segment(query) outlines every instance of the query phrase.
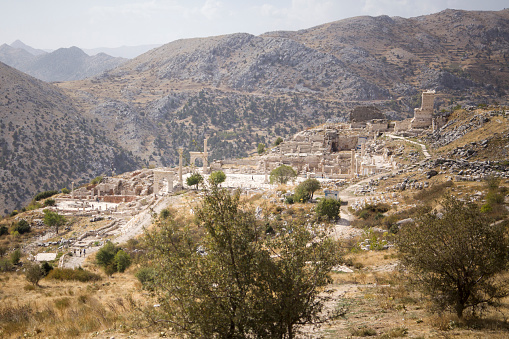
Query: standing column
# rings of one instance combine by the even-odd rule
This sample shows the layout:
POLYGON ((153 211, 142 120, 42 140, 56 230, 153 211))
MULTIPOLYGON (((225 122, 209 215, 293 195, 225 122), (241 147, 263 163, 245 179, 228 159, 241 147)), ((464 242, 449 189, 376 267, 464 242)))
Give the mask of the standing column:
POLYGON ((183 188, 182 168, 183 166, 183 147, 179 147, 178 149, 179 157, 179 164, 178 177, 179 175, 178 181, 178 185, 183 188))
POLYGON ((208 160, 207 143, 207 138, 205 138, 204 140, 204 144, 203 161, 203 168, 205 174, 208 166, 208 160))
POLYGON ((74 199, 74 180, 72 183, 71 196, 71 198, 74 199))
POLYGON ((352 179, 355 175, 355 151, 353 148, 351 151, 351 167, 350 172, 352 179))

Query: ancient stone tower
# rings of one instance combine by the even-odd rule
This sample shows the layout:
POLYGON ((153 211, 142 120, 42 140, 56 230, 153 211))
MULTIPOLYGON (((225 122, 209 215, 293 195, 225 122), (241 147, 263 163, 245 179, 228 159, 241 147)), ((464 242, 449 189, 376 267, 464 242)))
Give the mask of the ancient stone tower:
POLYGON ((415 108, 414 113, 414 117, 411 121, 411 129, 418 128, 428 128, 432 126, 432 118, 434 105, 434 101, 435 91, 426 91, 422 93, 422 102, 420 108, 415 108))

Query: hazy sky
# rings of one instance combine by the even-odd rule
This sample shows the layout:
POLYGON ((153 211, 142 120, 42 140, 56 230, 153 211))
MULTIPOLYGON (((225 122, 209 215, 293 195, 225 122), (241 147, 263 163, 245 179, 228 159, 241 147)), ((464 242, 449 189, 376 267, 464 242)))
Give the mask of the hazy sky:
POLYGON ((307 0, 109 0, 0 0, 0 44, 5 43, 9 44, 18 39, 35 48, 56 49, 62 47, 77 46, 83 48, 131 46, 149 44, 163 44, 182 38, 199 37, 241 32, 256 34, 277 30, 298 30, 333 21, 355 16, 367 15, 374 16, 385 14, 390 16, 413 17, 437 12, 447 8, 471 10, 499 10, 509 7, 508 0, 307 0))

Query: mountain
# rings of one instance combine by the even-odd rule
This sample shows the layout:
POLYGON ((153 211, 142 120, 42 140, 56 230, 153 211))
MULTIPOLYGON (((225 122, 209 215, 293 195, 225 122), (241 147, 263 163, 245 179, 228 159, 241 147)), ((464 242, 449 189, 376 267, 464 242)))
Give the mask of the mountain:
POLYGON ((39 49, 36 49, 23 43, 22 41, 18 40, 17 40, 10 44, 11 47, 24 50, 35 56, 42 55, 47 53, 47 51, 39 49))
POLYGON ((99 48, 87 49, 83 49, 84 52, 91 56, 95 55, 99 53, 104 53, 111 56, 115 57, 119 57, 123 58, 130 59, 134 58, 150 50, 162 46, 159 44, 150 44, 152 45, 129 46, 124 46, 113 48, 103 47, 99 48))
POLYGON ((69 81, 83 79, 99 74, 105 71, 116 67, 126 61, 126 59, 112 57, 103 53, 98 54, 93 56, 89 56, 80 49, 76 47, 64 48, 59 49, 50 53, 46 53, 35 56, 31 54, 24 48, 16 48, 5 44, 0 47, 0 61, 25 73, 37 78, 48 82, 57 81, 69 81))
POLYGON ((470 103, 508 102, 509 72, 506 61, 509 56, 509 10, 494 12, 474 12, 447 10, 436 14, 408 19, 384 16, 351 18, 295 32, 271 32, 258 36, 242 33, 205 38, 178 40, 152 50, 94 78, 58 85, 80 102, 82 107, 105 126, 116 131, 112 137, 135 154, 156 164, 173 165, 178 160, 176 147, 183 145, 187 151, 200 150, 204 137, 209 137, 211 159, 217 159, 244 156, 255 151, 257 143, 271 144, 278 136, 288 136, 297 131, 328 120, 346 121, 351 110, 358 105, 375 105, 392 118, 400 119, 412 116, 414 108, 420 105, 420 92, 427 89, 437 89, 436 110, 447 109, 452 102, 460 100, 470 103))
POLYGON ((70 187, 70 182, 83 183, 98 175, 111 172, 113 167, 117 172, 133 170, 141 166, 141 162, 117 144, 111 141, 105 131, 100 128, 99 124, 83 115, 81 110, 63 91, 56 87, 24 74, 0 62, 0 213, 7 213, 15 208, 25 206, 37 191, 70 187))

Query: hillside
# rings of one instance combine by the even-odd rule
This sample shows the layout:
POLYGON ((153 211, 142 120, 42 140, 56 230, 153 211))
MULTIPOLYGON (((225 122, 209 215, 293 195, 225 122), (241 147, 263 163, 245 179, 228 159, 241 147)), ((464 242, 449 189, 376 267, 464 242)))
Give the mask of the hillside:
POLYGON ((64 48, 59 49, 50 53, 45 53, 44 51, 32 49, 24 44, 15 42, 10 46, 4 43, 0 48, 0 61, 23 72, 41 80, 49 82, 58 81, 69 81, 83 79, 100 74, 104 71, 114 68, 126 61, 124 58, 115 58, 103 53, 92 56, 88 55, 80 49, 76 47, 64 48), (29 52, 34 50, 33 54, 29 52))
POLYGON ((204 137, 208 135, 212 159, 241 156, 252 153, 260 142, 270 145, 278 136, 288 136, 296 131, 333 119, 346 122, 350 110, 359 105, 376 105, 391 118, 399 119, 412 116, 414 108, 419 106, 420 92, 426 89, 437 89, 436 111, 446 108, 453 102, 474 103, 507 102, 509 81, 509 10, 494 12, 471 12, 448 10, 435 14, 416 18, 358 17, 339 21, 296 32, 273 32, 258 36, 242 33, 205 38, 178 40, 152 50, 112 70, 92 79, 59 84, 84 107, 92 119, 99 119, 103 125, 118 132, 113 136, 119 142, 127 142, 131 151, 155 164, 176 164, 177 158, 176 147, 183 145, 186 150, 200 150, 204 137), (117 119, 128 122, 121 125, 117 119))
POLYGON ((42 190, 57 189, 70 185, 71 180, 81 184, 100 174, 111 172, 113 167, 118 173, 140 167, 140 162, 134 159, 120 147, 109 139, 96 122, 82 117, 79 108, 58 88, 26 75, 0 62, 0 213, 5 214, 28 203, 35 193, 42 190))

